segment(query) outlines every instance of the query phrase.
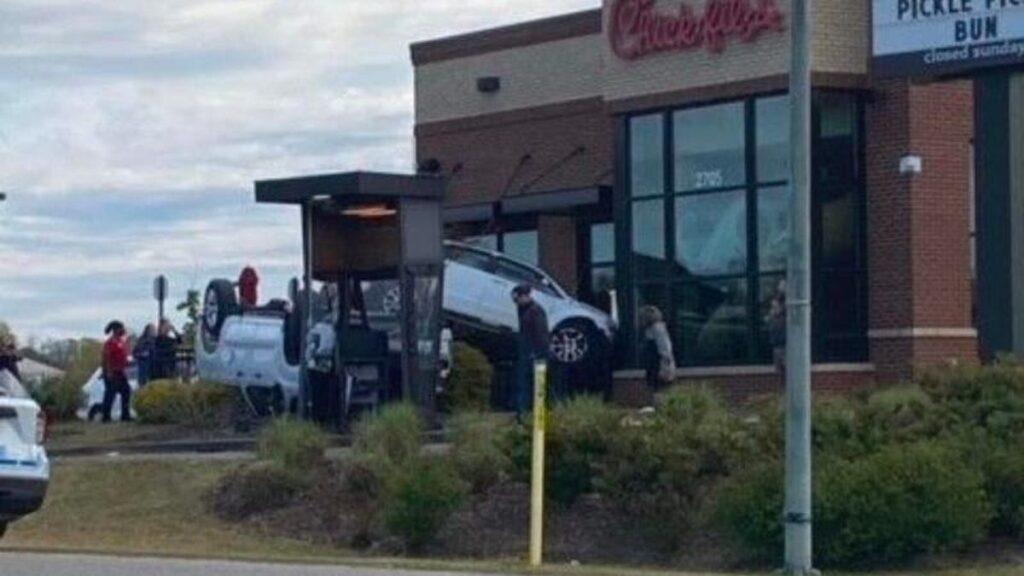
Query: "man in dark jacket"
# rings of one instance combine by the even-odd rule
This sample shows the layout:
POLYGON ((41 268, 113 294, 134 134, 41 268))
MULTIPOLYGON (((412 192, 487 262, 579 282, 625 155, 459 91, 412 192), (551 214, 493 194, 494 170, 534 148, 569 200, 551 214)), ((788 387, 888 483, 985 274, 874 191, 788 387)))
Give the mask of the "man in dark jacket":
POLYGON ((533 369, 535 360, 547 360, 549 351, 549 330, 547 316, 542 307, 533 300, 530 285, 519 285, 511 293, 517 309, 519 322, 516 379, 516 408, 517 416, 521 417, 531 408, 533 393, 533 369))

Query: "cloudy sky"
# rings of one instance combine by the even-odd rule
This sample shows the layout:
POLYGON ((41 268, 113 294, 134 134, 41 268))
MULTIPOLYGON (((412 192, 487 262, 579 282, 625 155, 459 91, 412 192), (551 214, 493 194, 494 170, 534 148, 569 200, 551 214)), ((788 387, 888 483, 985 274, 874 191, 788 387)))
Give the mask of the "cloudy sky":
POLYGON ((0 315, 23 339, 97 335, 108 318, 119 317, 138 327, 156 313, 150 286, 156 273, 167 274, 175 301, 190 287, 202 289, 209 277, 234 275, 247 262, 261 271, 265 293, 282 294, 288 278, 299 273, 298 213, 292 209, 257 207, 252 199, 252 180, 358 168, 408 172, 412 169, 412 73, 407 46, 410 42, 598 6, 597 0, 77 0, 1 0, 0 13, 0 190, 8 191, 8 202, 0 204, 0 315))

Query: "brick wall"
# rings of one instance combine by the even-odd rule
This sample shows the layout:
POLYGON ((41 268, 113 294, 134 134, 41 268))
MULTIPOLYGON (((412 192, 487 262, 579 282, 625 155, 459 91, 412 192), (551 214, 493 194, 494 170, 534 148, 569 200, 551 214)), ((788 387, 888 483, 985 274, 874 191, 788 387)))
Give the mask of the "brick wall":
POLYGON ((971 168, 970 142, 973 135, 973 96, 970 82, 954 82, 914 85, 903 80, 877 83, 866 110, 867 146, 866 150, 869 283, 869 329, 872 335, 871 356, 881 381, 898 381, 912 377, 919 368, 953 359, 975 359, 977 355, 975 340, 971 335, 971 316, 969 192, 971 168), (923 172, 914 176, 899 174, 899 159, 910 154, 922 157, 923 172))
MULTIPOLYGON (((783 390, 782 379, 777 373, 689 378, 681 378, 676 381, 680 385, 709 385, 732 403, 742 403, 757 397, 770 394, 781 394, 783 390)), ((875 385, 875 374, 869 371, 817 371, 812 374, 812 387, 814 394, 831 394, 844 393, 875 385)), ((625 406, 638 407, 651 404, 652 396, 641 378, 617 378, 614 383, 613 398, 616 402, 625 406)))

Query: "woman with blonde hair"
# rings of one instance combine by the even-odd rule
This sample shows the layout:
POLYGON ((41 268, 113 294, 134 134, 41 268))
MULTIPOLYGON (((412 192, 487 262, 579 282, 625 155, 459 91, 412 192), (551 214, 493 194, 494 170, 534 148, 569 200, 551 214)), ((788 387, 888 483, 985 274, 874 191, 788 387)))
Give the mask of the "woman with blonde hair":
POLYGON ((643 330, 643 365, 645 369, 646 383, 652 392, 672 383, 675 378, 676 369, 672 342, 661 311, 656 306, 644 306, 640 311, 640 319, 643 330))

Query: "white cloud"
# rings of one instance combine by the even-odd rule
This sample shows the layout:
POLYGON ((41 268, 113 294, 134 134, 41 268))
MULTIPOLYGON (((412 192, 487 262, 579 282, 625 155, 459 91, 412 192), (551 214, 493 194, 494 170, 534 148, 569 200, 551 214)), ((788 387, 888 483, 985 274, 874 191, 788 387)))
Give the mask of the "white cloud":
POLYGON ((3 0, 0 9, 0 135, 0 190, 10 191, 10 201, 0 205, 0 316, 26 335, 65 335, 94 329, 110 316, 141 319, 152 306, 148 291, 149 279, 157 272, 172 274, 177 286, 200 284, 214 274, 227 274, 249 261, 265 269, 272 290, 280 290, 298 265, 298 217, 292 210, 254 206, 251 191, 255 179, 361 168, 408 172, 412 166, 412 73, 408 49, 410 42, 597 6, 597 0, 301 0, 184 0, 157 2, 146 0, 3 0))

